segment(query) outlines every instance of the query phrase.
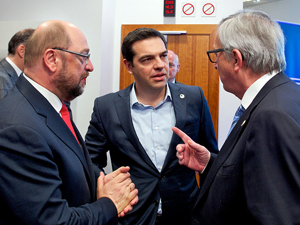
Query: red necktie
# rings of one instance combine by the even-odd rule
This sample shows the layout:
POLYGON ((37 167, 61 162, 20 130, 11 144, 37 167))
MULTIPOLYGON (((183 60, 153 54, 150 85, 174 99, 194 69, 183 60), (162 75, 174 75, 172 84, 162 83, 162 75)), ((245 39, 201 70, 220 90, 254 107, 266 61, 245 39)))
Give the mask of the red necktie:
POLYGON ((70 115, 68 110, 65 104, 62 101, 62 107, 60 112, 62 117, 62 118, 69 128, 73 134, 79 144, 80 144, 78 140, 73 127, 70 119, 70 115))

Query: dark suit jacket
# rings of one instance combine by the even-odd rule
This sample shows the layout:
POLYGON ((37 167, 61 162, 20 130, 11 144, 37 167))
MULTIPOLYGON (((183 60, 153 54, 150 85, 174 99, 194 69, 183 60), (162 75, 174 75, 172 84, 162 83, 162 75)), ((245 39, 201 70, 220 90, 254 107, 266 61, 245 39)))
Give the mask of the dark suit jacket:
POLYGON ((60 116, 43 96, 21 75, 15 86, 0 103, 0 166, 1 170, 0 183, 0 224, 82 224, 117 224, 117 211, 112 201, 107 198, 96 200, 96 177, 92 171, 90 159, 84 143, 74 123, 73 125, 78 138, 82 146, 82 149, 60 116))
POLYGON ((193 224, 218 225, 224 225, 261 224, 265 225, 286 224, 300 224, 300 145, 300 88, 284 74, 280 73, 275 76, 264 86, 244 113, 225 142, 210 168, 205 169, 207 176, 201 189, 199 197, 193 213, 196 219, 193 224))
POLYGON ((1 99, 7 94, 8 90, 12 88, 15 84, 17 79, 18 79, 18 76, 16 72, 12 66, 7 62, 5 58, 0 61, 0 99, 1 99))
MULTIPOLYGON (((191 215, 191 211, 199 191, 195 178, 195 172, 184 166, 180 166, 176 154, 176 145, 183 142, 177 135, 173 135, 170 145, 161 173, 157 169, 149 157, 139 141, 132 122, 130 107, 130 92, 133 86, 131 85, 125 89, 96 99, 90 125, 86 137, 86 142, 93 162, 100 168, 106 167, 107 162, 106 153, 109 149, 114 170, 121 166, 130 166, 130 170, 131 178, 139 192, 139 202, 133 208, 132 212, 120 219, 120 223, 125 224, 144 224, 142 225, 154 224, 158 208, 158 202, 161 197, 162 201, 162 207, 164 224, 187 224, 191 215)), ((216 139, 210 114, 206 100, 200 87, 169 83, 170 90, 172 96, 176 119, 176 126, 184 131, 194 140, 204 145, 213 152, 218 152, 216 139)))

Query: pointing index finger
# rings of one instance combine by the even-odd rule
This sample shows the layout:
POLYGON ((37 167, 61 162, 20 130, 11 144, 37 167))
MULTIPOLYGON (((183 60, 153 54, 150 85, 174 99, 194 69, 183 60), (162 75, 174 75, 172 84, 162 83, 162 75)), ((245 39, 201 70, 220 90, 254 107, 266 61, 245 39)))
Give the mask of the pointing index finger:
POLYGON ((191 141, 191 138, 178 128, 177 127, 173 127, 172 130, 172 131, 178 135, 183 141, 185 144, 188 144, 189 141, 191 141))

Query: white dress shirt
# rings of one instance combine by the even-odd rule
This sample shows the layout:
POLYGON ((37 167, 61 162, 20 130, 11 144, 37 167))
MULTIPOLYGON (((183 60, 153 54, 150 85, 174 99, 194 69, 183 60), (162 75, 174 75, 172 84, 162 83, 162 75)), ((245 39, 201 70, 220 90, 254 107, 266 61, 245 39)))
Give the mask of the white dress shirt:
POLYGON ((33 85, 35 89, 41 93, 48 101, 56 111, 60 114, 60 111, 62 107, 62 103, 58 97, 53 93, 48 90, 28 77, 24 74, 23 74, 24 76, 27 80, 29 82, 33 85))
POLYGON ((246 109, 247 109, 254 99, 259 92, 267 82, 277 74, 280 72, 276 70, 277 71, 272 71, 272 73, 268 73, 264 75, 254 82, 246 91, 241 101, 242 106, 246 109))
POLYGON ((20 68, 19 70, 19 67, 14 64, 7 56, 6 58, 5 58, 8 63, 13 67, 18 76, 20 76, 22 72, 20 68))

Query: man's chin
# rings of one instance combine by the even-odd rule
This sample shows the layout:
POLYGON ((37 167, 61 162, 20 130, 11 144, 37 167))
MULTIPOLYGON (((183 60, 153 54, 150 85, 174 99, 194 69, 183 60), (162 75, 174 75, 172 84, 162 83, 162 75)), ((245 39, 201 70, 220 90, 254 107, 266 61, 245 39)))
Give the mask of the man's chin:
POLYGON ((65 99, 64 101, 71 101, 78 97, 78 96, 82 95, 84 91, 84 88, 85 84, 84 86, 80 85, 76 90, 74 90, 70 93, 69 94, 65 99))

